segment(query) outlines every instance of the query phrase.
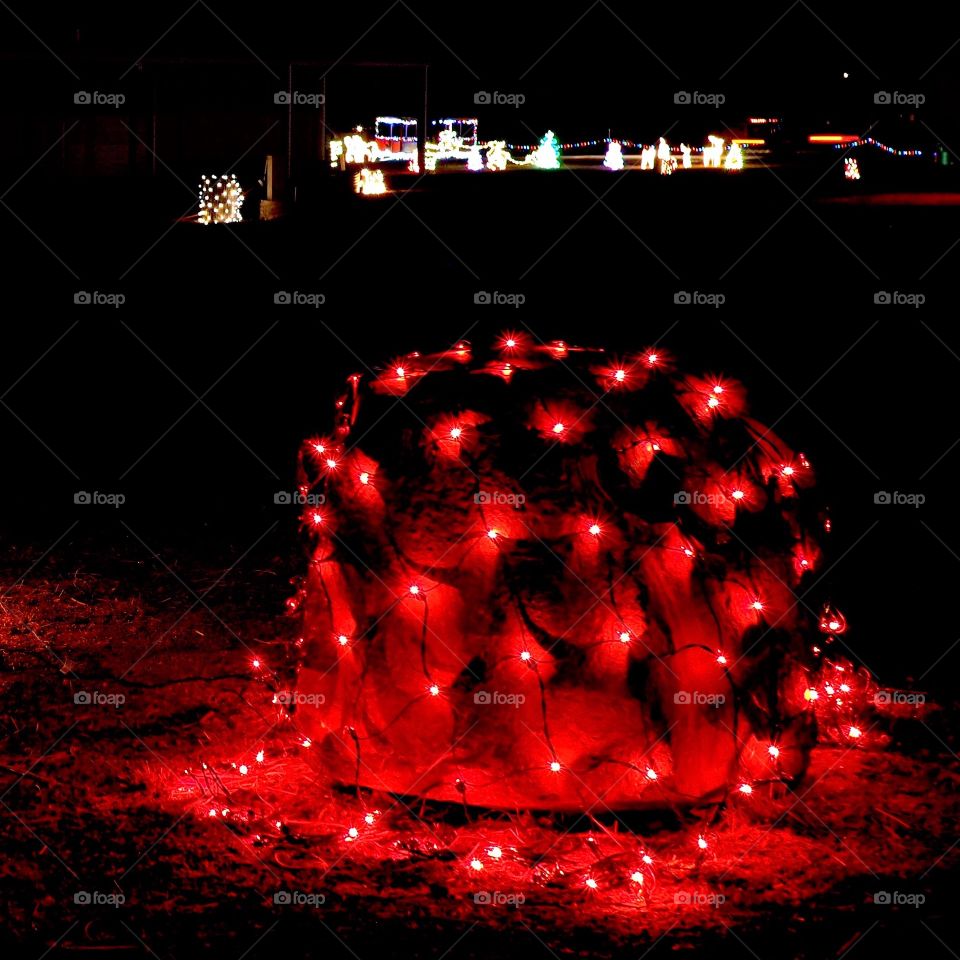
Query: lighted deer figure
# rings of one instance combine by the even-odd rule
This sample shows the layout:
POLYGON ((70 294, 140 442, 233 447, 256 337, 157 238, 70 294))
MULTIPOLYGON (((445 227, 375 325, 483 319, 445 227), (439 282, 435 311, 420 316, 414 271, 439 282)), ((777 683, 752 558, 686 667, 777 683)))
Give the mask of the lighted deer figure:
POLYGON ((708 139, 711 145, 703 147, 703 167, 720 167, 725 142, 723 138, 719 138, 713 135, 709 135, 708 139))
POLYGON ((640 170, 650 169, 654 169, 657 152, 656 146, 652 145, 642 147, 640 170))
POLYGON ((363 137, 358 134, 349 134, 343 138, 343 143, 345 150, 345 162, 348 164, 362 164, 367 162, 368 158, 372 158, 373 153, 376 148, 376 143, 372 141, 369 144, 363 137))
POLYGON ((682 165, 683 169, 690 169, 692 165, 691 156, 691 148, 681 141, 680 148, 682 156, 682 165))

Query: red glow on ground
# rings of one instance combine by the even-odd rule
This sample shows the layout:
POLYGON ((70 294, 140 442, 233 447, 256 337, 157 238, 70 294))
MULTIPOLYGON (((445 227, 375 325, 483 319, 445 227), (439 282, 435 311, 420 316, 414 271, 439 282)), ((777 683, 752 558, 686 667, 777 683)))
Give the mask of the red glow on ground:
POLYGON ((887 193, 845 195, 823 198, 818 202, 832 204, 883 206, 942 207, 951 207, 960 206, 960 193, 946 192, 889 192, 887 193))

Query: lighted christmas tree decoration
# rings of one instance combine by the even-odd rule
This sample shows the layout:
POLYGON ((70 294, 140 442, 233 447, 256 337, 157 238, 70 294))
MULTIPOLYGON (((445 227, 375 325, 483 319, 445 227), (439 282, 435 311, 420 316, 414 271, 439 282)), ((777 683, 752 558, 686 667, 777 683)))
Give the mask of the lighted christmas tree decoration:
POLYGON ((224 223, 238 222, 242 220, 240 209, 243 203, 244 197, 238 180, 232 175, 219 177, 207 176, 202 177, 199 190, 199 208, 198 219, 201 224, 224 223))
POLYGON ((857 159, 854 157, 847 157, 844 162, 844 176, 846 180, 853 181, 862 179, 857 159))
POLYGON ((614 171, 620 171, 624 169, 624 161, 621 144, 615 141, 611 141, 607 149, 603 165, 608 169, 614 171))
MULTIPOLYGON (((396 358, 370 379, 351 378, 336 407, 330 440, 304 443, 299 488, 325 497, 322 524, 303 517, 313 555, 296 602, 304 641, 297 689, 325 706, 292 716, 319 772, 331 783, 495 808, 577 810, 599 799, 610 809, 689 806, 747 794, 766 780, 794 781, 803 775, 826 694, 811 700, 826 662, 810 651, 818 626, 794 594, 808 574, 796 555, 817 557, 805 504, 814 477, 809 462, 747 414, 745 389, 732 378, 681 373, 660 348, 614 358, 601 351, 509 332, 499 337, 488 357, 459 349, 396 358)), ((858 715, 831 719, 836 736, 861 744, 865 727, 858 715)), ((842 623, 831 609, 821 617, 827 629, 842 623)))
POLYGON ((560 145, 553 131, 548 129, 537 148, 527 157, 527 162, 540 169, 560 169, 560 145))

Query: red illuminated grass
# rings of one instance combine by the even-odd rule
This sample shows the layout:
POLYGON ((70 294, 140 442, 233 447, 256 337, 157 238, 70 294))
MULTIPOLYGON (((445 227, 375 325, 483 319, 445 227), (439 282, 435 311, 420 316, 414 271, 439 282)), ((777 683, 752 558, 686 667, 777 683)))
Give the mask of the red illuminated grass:
POLYGON ((187 614, 192 599, 159 566, 131 591, 120 578, 79 576, 27 581, 3 599, 5 686, 0 791, 12 815, 5 825, 0 891, 8 910, 7 934, 20 944, 64 935, 69 949, 131 946, 133 928, 162 957, 189 931, 226 944, 240 930, 248 943, 284 917, 288 935, 317 927, 305 909, 281 913, 272 900, 278 890, 318 891, 327 898, 323 922, 347 942, 376 950, 384 937, 415 952, 442 930, 449 942, 472 925, 479 943, 489 930, 528 928, 554 950, 636 947, 666 932, 707 945, 728 926, 751 938, 774 935, 799 901, 863 930, 875 890, 924 888, 958 859, 950 848, 959 806, 939 760, 880 750, 818 747, 807 779, 795 793, 777 784, 737 796, 724 813, 626 823, 599 807, 582 820, 492 814, 364 792, 360 798, 320 785, 293 723, 280 720, 263 673, 272 674, 293 622, 263 615, 281 607, 286 579, 264 569, 231 574, 209 601, 221 622, 201 608, 187 614), (125 893, 124 926, 74 904, 74 892, 90 889, 125 893), (77 708, 72 695, 79 689, 123 692, 127 699, 121 708, 77 708), (475 897, 488 892, 523 898, 523 903, 483 904, 475 897), (725 897, 721 906, 691 906, 690 899, 725 897), (255 669, 238 636, 254 647, 262 665, 255 669))

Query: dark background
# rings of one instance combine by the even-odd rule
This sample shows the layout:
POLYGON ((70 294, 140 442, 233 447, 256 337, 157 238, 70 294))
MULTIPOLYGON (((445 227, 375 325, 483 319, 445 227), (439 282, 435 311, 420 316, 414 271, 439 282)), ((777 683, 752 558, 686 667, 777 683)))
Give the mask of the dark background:
MULTIPOLYGON (((347 66, 366 61, 430 63, 431 116, 479 113, 483 135, 531 141, 552 125, 564 139, 613 135, 649 140, 675 126, 671 139, 740 124, 747 115, 782 115, 789 138, 820 130, 866 131, 899 146, 948 149, 956 139, 956 53, 947 10, 895 22, 859 7, 698 5, 662 10, 625 4, 471 6, 402 4, 341 8, 272 4, 267 9, 106 4, 0 10, 0 60, 6 79, 3 199, 4 329, 0 364, 3 539, 41 552, 82 541, 104 551, 131 549, 126 521, 163 544, 243 550, 276 520, 283 549, 297 550, 295 517, 273 504, 273 492, 291 487, 298 442, 331 423, 331 398, 343 378, 405 351, 440 349, 463 335, 481 345, 506 327, 527 328, 540 337, 626 349, 655 342, 674 351, 686 369, 718 371, 747 383, 754 413, 812 459, 835 522, 828 590, 852 621, 851 646, 886 681, 949 689, 957 636, 953 592, 960 546, 954 502, 960 338, 954 331, 957 207, 844 208, 820 203, 842 187, 838 153, 827 148, 773 170, 748 171, 736 182, 611 181, 604 173, 517 174, 505 184, 439 177, 412 185, 413 193, 364 205, 319 171, 299 170, 300 209, 284 223, 255 224, 255 194, 243 225, 207 231, 175 220, 193 210, 197 178, 252 148, 237 170, 245 187, 255 185, 266 151, 285 149, 285 128, 269 102, 293 59, 340 62, 328 77, 331 128, 341 129, 381 113, 418 112, 421 92, 417 70, 347 66), (74 119, 81 125, 64 144, 94 143, 104 127, 72 106, 74 89, 123 89, 130 95, 129 123, 140 132, 155 75, 165 111, 156 166, 142 142, 119 172, 68 162, 51 144, 74 119), (720 112, 675 108, 675 90, 723 91, 728 100, 720 112), (928 103, 914 113, 873 105, 874 90, 923 91, 928 103), (524 93, 523 110, 474 108, 477 89, 524 93), (122 291, 127 301, 119 310, 73 305, 76 290, 122 291), (523 293, 527 302, 519 311, 474 305, 479 289, 523 293), (276 290, 323 291, 322 309, 275 307, 276 290), (877 290, 921 292, 927 300, 919 310, 874 305, 877 290), (73 505, 75 490, 125 493, 122 510, 73 505), (673 306, 679 289, 724 293, 722 309, 673 306), (923 508, 874 505, 879 490, 926 494, 923 508)), ((864 153, 865 189, 952 191, 957 185, 951 168, 864 153)))
MULTIPOLYGON (((802 119, 875 120, 871 93, 876 89, 922 90, 927 96, 925 119, 957 124, 950 104, 957 59, 951 11, 930 6, 895 17, 855 5, 817 4, 797 0, 765 6, 697 3, 659 7, 618 2, 588 2, 564 5, 525 2, 498 6, 404 1, 358 5, 274 3, 266 7, 204 3, 159 3, 137 7, 111 2, 11 7, 27 26, 6 12, 0 49, 13 56, 39 56, 66 74, 44 45, 68 63, 120 61, 123 70, 143 58, 162 57, 258 62, 263 67, 292 59, 347 63, 365 61, 430 63, 434 76, 434 104, 438 115, 465 112, 476 88, 527 93, 532 125, 630 127, 637 117, 675 117, 660 95, 678 88, 723 90, 735 112, 764 115, 777 111, 802 119)), ((388 111, 378 90, 370 112, 397 112, 420 107, 412 92, 391 88, 398 105, 388 111)))
MULTIPOLYGON (((23 830, 10 823, 9 907, 26 906, 3 933, 50 953, 73 904, 55 899, 57 847, 94 876, 129 872, 166 898, 171 874, 190 909, 125 915, 150 943, 232 945, 264 919, 257 885, 193 824, 140 791, 147 739, 179 750, 199 736, 217 752, 251 730, 235 699, 255 683, 157 688, 140 713, 117 715, 61 744, 49 731, 72 718, 57 698, 71 673, 125 660, 128 642, 151 649, 201 602, 203 606, 149 662, 163 677, 247 670, 248 641, 278 657, 296 621, 283 618, 289 578, 307 569, 296 511, 273 500, 293 487, 300 442, 332 427, 334 398, 350 373, 369 373, 405 351, 437 351, 464 337, 483 350, 505 329, 625 352, 653 345, 674 353, 682 370, 720 374, 746 384, 752 414, 812 460, 834 528, 809 606, 830 598, 848 617, 847 652, 885 686, 928 691, 935 705, 953 704, 960 634, 957 618, 960 337, 956 322, 960 227, 960 113, 956 106, 960 43, 950 6, 903 8, 788 0, 772 4, 509 3, 229 4, 210 2, 49 4, 7 0, 0 8, 0 546, 5 562, 0 598, 12 593, 11 648, 37 652, 43 671, 10 670, 8 746, 23 830), (481 137, 530 144, 551 126, 563 141, 612 137, 703 144, 706 134, 741 130, 749 115, 783 120, 773 149, 743 173, 613 174, 572 161, 560 172, 389 177, 393 194, 363 199, 321 161, 318 111, 288 112, 273 102, 293 62, 295 88, 326 91, 331 135, 384 114, 420 114, 423 64, 429 64, 429 115, 479 115, 481 137), (248 192, 243 223, 206 229, 192 223, 200 175, 234 172, 248 192), (807 147, 810 132, 864 133, 924 156, 902 159, 859 147, 862 182, 843 181, 843 150, 807 147), (275 156, 283 221, 256 221, 265 155, 275 156), (123 109, 75 105, 77 90, 124 93, 123 109), (475 106, 479 90, 523 95, 522 108, 475 106), (676 105, 678 90, 723 94, 722 108, 676 105), (918 109, 875 104, 878 90, 922 94, 918 109), (280 290, 324 296, 321 308, 276 305, 280 290), (476 304, 481 290, 525 297, 519 309, 476 304), (78 491, 124 495, 121 508, 74 503, 78 491), (925 496, 922 507, 876 504, 880 490, 925 496), (675 304, 682 291, 723 296, 720 308, 675 304), (74 303, 82 291, 125 298, 118 308, 74 303), (923 299, 917 308, 876 303, 880 291, 923 299), (46 791, 16 771, 31 764, 54 778, 46 791), (60 649, 80 663, 47 662, 60 649)), ((844 955, 866 934, 912 948, 945 934, 947 901, 879 921, 859 879, 827 896, 792 887, 782 910, 765 895, 778 882, 764 871, 756 890, 764 945, 788 940, 797 956, 844 955)), ((436 954, 449 943, 476 956, 503 955, 501 932, 463 937, 457 918, 423 920, 400 899, 390 924, 378 902, 359 898, 330 920, 346 937, 333 947, 310 916, 283 930, 296 950, 436 954)), ((934 883, 949 867, 950 836, 919 839, 920 828, 864 804, 857 772, 824 801, 843 835, 818 847, 825 861, 846 859, 865 815, 890 835, 875 861, 891 871, 916 862, 915 847, 945 852, 899 890, 934 883)), ((895 725, 889 791, 916 798, 918 825, 949 789, 953 712, 928 722, 895 725)), ((120 949, 136 933, 86 919, 60 948, 120 949)), ((733 930, 694 941, 715 956, 753 952, 733 930)), ((604 946, 590 931, 557 942, 557 952, 595 954, 604 946)), ((793 824, 810 843, 829 827, 813 812, 793 824)), ((695 945, 674 933, 661 948, 695 945)))

